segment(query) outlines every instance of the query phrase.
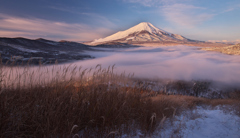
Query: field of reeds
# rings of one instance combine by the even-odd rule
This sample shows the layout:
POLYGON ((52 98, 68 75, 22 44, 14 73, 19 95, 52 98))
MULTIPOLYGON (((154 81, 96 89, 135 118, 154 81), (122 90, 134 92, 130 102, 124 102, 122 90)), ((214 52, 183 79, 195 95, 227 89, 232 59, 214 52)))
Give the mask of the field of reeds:
POLYGON ((191 83, 187 83, 184 81, 178 81, 171 84, 176 90, 185 94, 177 93, 173 94, 168 92, 172 90, 167 88, 163 85, 162 89, 154 90, 147 86, 152 84, 134 80, 133 75, 123 74, 118 74, 114 73, 114 65, 104 69, 99 65, 92 69, 84 69, 80 67, 72 66, 57 66, 50 69, 44 66, 34 67, 15 67, 3 66, 1 63, 0 74, 0 137, 94 137, 118 137, 124 134, 132 136, 139 130, 146 136, 150 136, 156 129, 159 125, 163 125, 165 120, 168 118, 170 119, 177 115, 181 114, 182 111, 194 109, 196 106, 203 105, 217 106, 218 105, 229 105, 233 106, 232 110, 236 111, 240 116, 240 91, 236 90, 232 92, 228 98, 224 99, 215 99, 199 98, 197 94, 191 96, 186 94, 190 88, 200 93, 209 84, 200 82, 191 87, 191 83))

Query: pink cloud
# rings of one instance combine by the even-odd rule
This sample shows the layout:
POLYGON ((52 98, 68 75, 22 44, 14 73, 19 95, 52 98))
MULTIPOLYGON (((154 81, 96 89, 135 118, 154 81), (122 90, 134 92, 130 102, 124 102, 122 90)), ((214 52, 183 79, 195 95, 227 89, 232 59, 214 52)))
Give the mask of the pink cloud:
POLYGON ((174 5, 169 5, 163 6, 163 7, 160 11, 166 19, 170 22, 181 26, 190 27, 190 28, 196 26, 194 25, 200 24, 207 20, 211 19, 214 15, 215 14, 210 14, 202 12, 198 12, 204 10, 205 10, 205 8, 193 6, 194 5, 180 4, 172 4, 174 5))
POLYGON ((189 1, 191 0, 123 0, 124 2, 133 3, 138 3, 144 6, 149 7, 154 7, 158 6, 162 4, 163 5, 171 4, 179 2, 184 2, 189 1))
POLYGON ((85 24, 73 24, 61 22, 58 22, 46 20, 35 18, 30 19, 17 17, 10 16, 2 14, 0 14, 0 37, 22 37, 35 38, 42 37, 52 39, 65 39, 73 41, 86 41, 93 40, 97 38, 100 38, 112 32, 112 31, 106 28, 95 28, 85 24))

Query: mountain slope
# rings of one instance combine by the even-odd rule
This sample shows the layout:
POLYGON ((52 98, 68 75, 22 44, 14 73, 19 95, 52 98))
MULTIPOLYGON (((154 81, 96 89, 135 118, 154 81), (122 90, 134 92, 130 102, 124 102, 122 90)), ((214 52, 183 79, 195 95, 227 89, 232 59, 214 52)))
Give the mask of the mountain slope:
POLYGON ((43 39, 41 38, 34 40, 29 39, 25 38, 8 38, 0 37, 0 58, 4 64, 10 62, 8 63, 14 62, 17 64, 25 64, 29 63, 30 60, 32 65, 33 64, 39 64, 40 61, 42 65, 43 64, 54 64, 56 60, 60 63, 61 63, 74 60, 81 60, 87 58, 93 58, 89 55, 87 55, 83 52, 86 50, 91 51, 92 49, 88 46, 80 43, 72 42, 59 42, 43 39))
POLYGON ((194 41, 177 34, 173 34, 160 29, 154 26, 150 23, 146 22, 143 22, 129 29, 124 31, 120 31, 112 35, 105 38, 97 39, 90 43, 92 44, 96 44, 112 42, 135 43, 140 42, 157 42, 170 41, 174 42, 187 41, 194 41))

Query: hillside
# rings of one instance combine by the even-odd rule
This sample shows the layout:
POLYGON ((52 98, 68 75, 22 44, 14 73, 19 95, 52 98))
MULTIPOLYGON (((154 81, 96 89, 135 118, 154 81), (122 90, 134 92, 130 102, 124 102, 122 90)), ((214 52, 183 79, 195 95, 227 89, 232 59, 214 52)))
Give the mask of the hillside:
POLYGON ((0 50, 1 58, 3 63, 9 63, 13 62, 19 64, 25 64, 30 62, 33 64, 54 64, 56 60, 59 63, 61 63, 73 60, 79 60, 87 58, 93 58, 89 55, 87 55, 82 51, 87 50, 93 50, 88 46, 80 43, 70 42, 58 42, 44 39, 40 38, 35 40, 24 38, 6 38, 2 37, 1 39, 0 37, 0 50))

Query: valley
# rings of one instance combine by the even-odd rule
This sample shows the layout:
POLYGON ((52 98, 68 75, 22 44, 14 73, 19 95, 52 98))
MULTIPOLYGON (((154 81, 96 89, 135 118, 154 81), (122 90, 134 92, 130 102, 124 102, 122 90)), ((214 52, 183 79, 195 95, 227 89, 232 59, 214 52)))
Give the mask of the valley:
POLYGON ((239 45, 234 45, 223 43, 213 43, 189 39, 177 34, 173 34, 157 28, 149 23, 143 22, 131 28, 101 39, 81 43, 69 41, 54 41, 41 38, 37 39, 17 38, 0 38, 0 50, 2 62, 0 68, 0 120, 1 124, 0 137, 35 136, 46 137, 50 136, 93 137, 174 137, 239 137, 240 103, 240 71, 239 45), (232 121, 221 121, 230 119, 232 121))

